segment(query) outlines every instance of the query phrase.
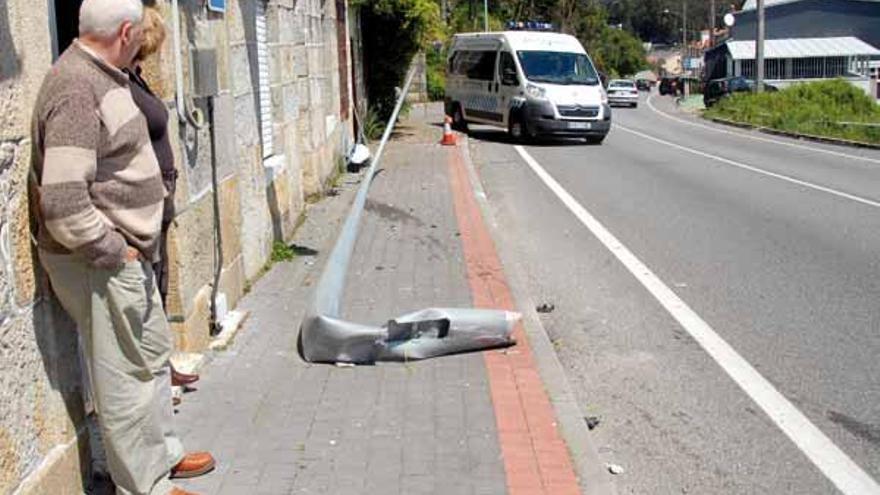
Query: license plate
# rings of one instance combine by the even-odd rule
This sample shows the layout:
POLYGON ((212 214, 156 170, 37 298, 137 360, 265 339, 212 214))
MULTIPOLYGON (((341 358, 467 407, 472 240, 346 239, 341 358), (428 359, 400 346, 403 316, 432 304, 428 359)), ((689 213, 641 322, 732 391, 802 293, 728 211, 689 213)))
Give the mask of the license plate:
POLYGON ((589 130, 591 127, 591 123, 587 122, 571 122, 569 123, 569 127, 570 129, 579 130, 589 130))

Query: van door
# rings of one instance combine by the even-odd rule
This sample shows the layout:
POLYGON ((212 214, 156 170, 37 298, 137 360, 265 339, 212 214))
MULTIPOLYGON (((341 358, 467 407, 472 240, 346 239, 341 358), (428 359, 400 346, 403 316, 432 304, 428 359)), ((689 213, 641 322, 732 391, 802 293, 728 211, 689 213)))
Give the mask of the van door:
POLYGON ((498 95, 502 117, 502 124, 506 129, 509 125, 510 119, 510 111, 512 103, 516 97, 521 95, 521 90, 520 86, 521 80, 512 53, 506 50, 502 49, 499 53, 496 89, 498 87, 498 95))
POLYGON ((466 95, 464 103, 465 113, 468 120, 499 125, 503 120, 496 84, 497 49, 473 51, 468 52, 468 63, 466 87, 466 95))

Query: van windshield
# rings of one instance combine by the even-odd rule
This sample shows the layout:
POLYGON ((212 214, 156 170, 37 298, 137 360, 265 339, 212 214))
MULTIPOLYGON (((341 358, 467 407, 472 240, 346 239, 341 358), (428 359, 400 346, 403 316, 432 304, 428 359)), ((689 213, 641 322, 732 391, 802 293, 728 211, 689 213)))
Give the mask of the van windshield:
POLYGON ((559 84, 595 85, 599 83, 597 72, 586 55, 568 52, 542 51, 517 51, 519 60, 527 79, 536 82, 559 84))

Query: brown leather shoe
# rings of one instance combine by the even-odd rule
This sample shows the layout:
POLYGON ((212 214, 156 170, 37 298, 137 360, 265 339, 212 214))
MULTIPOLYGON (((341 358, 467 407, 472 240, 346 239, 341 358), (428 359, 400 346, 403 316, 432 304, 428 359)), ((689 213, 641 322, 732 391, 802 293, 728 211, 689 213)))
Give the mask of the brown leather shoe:
POLYGON ((178 371, 171 365, 171 376, 172 386, 182 386, 189 385, 198 381, 200 377, 198 374, 190 374, 182 373, 178 371))
POLYGON ((183 489, 176 487, 175 487, 167 494, 170 495, 199 495, 195 493, 183 490, 183 489))
POLYGON ((170 478, 190 478, 200 476, 209 472, 215 468, 215 461, 211 454, 207 452, 195 452, 186 454, 182 460, 177 465, 173 467, 170 474, 170 478))

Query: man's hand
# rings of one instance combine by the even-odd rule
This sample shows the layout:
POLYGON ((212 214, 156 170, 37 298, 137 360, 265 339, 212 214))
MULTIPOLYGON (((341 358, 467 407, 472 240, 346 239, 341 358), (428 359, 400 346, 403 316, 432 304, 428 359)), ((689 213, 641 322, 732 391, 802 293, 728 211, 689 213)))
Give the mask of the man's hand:
POLYGON ((132 262, 137 261, 140 257, 140 252, 136 249, 130 246, 129 245, 126 249, 125 262, 132 262))

